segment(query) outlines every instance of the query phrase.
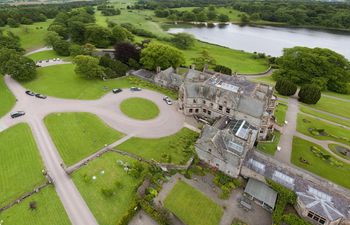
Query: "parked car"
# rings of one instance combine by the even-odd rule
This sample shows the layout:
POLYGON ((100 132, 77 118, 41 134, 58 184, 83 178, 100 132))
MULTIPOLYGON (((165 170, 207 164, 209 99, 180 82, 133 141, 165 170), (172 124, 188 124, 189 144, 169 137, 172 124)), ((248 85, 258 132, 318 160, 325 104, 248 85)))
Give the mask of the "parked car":
POLYGON ((112 92, 115 94, 122 92, 122 89, 117 88, 113 88, 115 89, 112 89, 112 92))
POLYGON ((171 105, 172 105, 172 101, 171 100, 168 96, 164 96, 163 99, 166 103, 166 104, 171 105))
POLYGON ((25 115, 25 112, 23 111, 17 111, 13 112, 10 114, 11 118, 15 118, 25 115))
POLYGON ((39 94, 34 95, 38 98, 42 99, 46 99, 47 97, 47 96, 40 94, 39 94))
POLYGON ((141 91, 142 89, 138 87, 131 87, 130 90, 133 91, 141 91))
POLYGON ((35 96, 36 94, 36 93, 29 90, 25 91, 26 94, 30 96, 35 96))

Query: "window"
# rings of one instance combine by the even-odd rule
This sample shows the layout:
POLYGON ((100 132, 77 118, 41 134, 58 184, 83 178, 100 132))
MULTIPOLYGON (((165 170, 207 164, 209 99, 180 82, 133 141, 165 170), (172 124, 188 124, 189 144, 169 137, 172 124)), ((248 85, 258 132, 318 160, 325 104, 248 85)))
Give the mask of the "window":
POLYGON ((196 103, 196 99, 193 99, 193 103, 196 103))
POLYGON ((189 113, 192 113, 193 111, 193 109, 189 109, 189 113))
POLYGON ((213 107, 215 105, 212 103, 210 103, 210 106, 213 107))
POLYGON ((308 217, 314 220, 320 224, 324 224, 326 223, 326 219, 322 217, 321 217, 313 212, 311 211, 309 211, 307 215, 308 217))
POLYGON ((203 109, 203 113, 206 113, 208 111, 205 109, 203 109))
POLYGON ((203 100, 203 104, 206 104, 206 102, 207 101, 203 100))
POLYGON ((207 150, 210 152, 212 152, 212 150, 210 149, 207 150))
POLYGON ((220 109, 218 110, 220 110, 224 109, 223 108, 220 104, 218 108, 220 109))
POLYGON ((198 113, 199 111, 199 109, 195 109, 195 113, 198 113))
POLYGON ((226 108, 226 113, 230 113, 230 109, 228 108, 226 108))
POLYGON ((208 115, 211 115, 211 111, 208 110, 208 115))
POLYGON ((219 167, 219 165, 220 164, 216 163, 216 166, 219 167))

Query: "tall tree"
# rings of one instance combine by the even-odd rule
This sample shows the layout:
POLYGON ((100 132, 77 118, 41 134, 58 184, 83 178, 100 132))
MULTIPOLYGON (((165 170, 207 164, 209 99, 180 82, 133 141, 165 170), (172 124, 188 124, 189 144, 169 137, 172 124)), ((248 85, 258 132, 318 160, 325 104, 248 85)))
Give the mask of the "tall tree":
POLYGON ((158 66, 162 68, 163 69, 165 69, 171 66, 175 68, 176 68, 185 63, 185 59, 183 53, 178 50, 175 48, 168 45, 153 43, 152 41, 147 47, 142 50, 141 55, 141 62, 144 66, 146 68, 151 70, 155 70, 158 66))
POLYGON ((91 56, 81 55, 79 55, 74 58, 74 62, 76 65, 75 70, 76 74, 83 78, 90 79, 102 78, 104 75, 103 66, 102 68, 99 64, 99 60, 98 59, 91 56))
POLYGON ((283 56, 278 59, 277 62, 280 68, 277 72, 273 75, 275 79, 284 78, 289 80, 299 85, 310 84, 315 84, 322 90, 326 89, 340 93, 347 93, 347 83, 350 82, 350 63, 345 57, 329 49, 300 47, 293 47, 295 48, 284 49, 283 56))
POLYGON ((137 48, 134 44, 127 42, 121 42, 123 43, 119 43, 114 46, 115 50, 115 58, 119 60, 124 63, 128 63, 129 61, 129 59, 133 59, 138 62, 139 62, 140 58, 140 51, 138 47, 137 48))

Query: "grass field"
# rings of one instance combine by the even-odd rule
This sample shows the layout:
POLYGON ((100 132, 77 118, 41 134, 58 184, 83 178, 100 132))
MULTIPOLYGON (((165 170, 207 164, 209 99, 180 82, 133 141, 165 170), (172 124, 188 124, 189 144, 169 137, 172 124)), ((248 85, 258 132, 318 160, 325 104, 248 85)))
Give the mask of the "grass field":
POLYGON ((324 160, 314 155, 310 150, 310 146, 315 146, 322 150, 323 153, 329 155, 329 153, 320 147, 311 142, 305 140, 300 138, 294 137, 293 140, 293 146, 292 157, 291 162, 295 165, 311 172, 317 175, 327 179, 335 183, 343 186, 350 189, 350 164, 344 164, 344 166, 340 168, 330 164, 324 160), (300 157, 308 161, 310 165, 300 162, 300 157))
POLYGON ((164 202, 165 207, 175 214, 178 217, 187 225, 219 225, 220 221, 223 214, 223 209, 213 201, 199 191, 182 181, 178 181, 169 194, 166 198, 164 202))
POLYGON ((277 149, 278 144, 279 144, 281 133, 276 130, 275 129, 274 136, 275 134, 273 141, 271 142, 259 142, 257 146, 257 148, 258 150, 270 155, 274 155, 277 149))
POLYGON ((27 57, 30 58, 35 61, 42 60, 57 58, 62 58, 53 50, 46 50, 48 51, 43 51, 32 54, 27 57))
POLYGON ((136 86, 160 92, 174 99, 177 99, 177 92, 166 89, 132 76, 130 77, 124 77, 107 81, 97 80, 87 80, 79 77, 74 71, 75 66, 72 64, 51 66, 38 69, 38 77, 34 80, 26 83, 22 83, 23 86, 30 90, 51 96, 62 98, 75 99, 97 99, 109 92, 114 88, 127 88, 132 86, 136 86), (103 89, 107 86, 107 90, 103 89))
POLYGON ((297 131, 317 139, 322 140, 329 140, 346 144, 350 146, 349 137, 350 139, 350 130, 345 129, 339 126, 336 126, 313 118, 306 115, 300 114, 298 114, 297 123, 297 131), (308 128, 323 129, 324 129, 325 132, 329 134, 329 136, 316 135, 312 135, 309 131, 308 128), (304 120, 308 121, 309 122, 304 122, 304 120), (349 139, 347 140, 343 139, 345 138, 349 139))
POLYGON ((185 163, 189 159, 190 155, 184 152, 190 148, 192 148, 198 136, 198 134, 186 128, 184 128, 175 134, 167 137, 152 139, 138 138, 134 137, 128 140, 120 145, 116 147, 116 149, 132 153, 149 160, 153 159, 158 162, 169 162, 169 155, 172 163, 178 164, 185 163))
POLYGON ((251 74, 263 72, 267 70, 269 66, 266 59, 254 59, 253 54, 216 45, 214 45, 198 41, 195 41, 195 46, 191 49, 181 51, 185 54, 186 64, 188 65, 192 64, 194 58, 198 57, 200 52, 206 49, 212 57, 216 60, 217 64, 223 65, 231 68, 233 72, 235 72, 251 74))
POLYGON ((63 160, 67 165, 71 165, 103 148, 105 144, 111 144, 124 136, 123 134, 111 128, 107 125, 94 114, 86 113, 55 113, 47 116, 44 120, 51 136, 63 160))
MULTIPOLYGON (((339 152, 338 152, 336 148, 339 147, 343 147, 335 144, 329 144, 328 146, 331 150, 333 152, 339 156, 345 159, 350 160, 350 157, 347 156, 342 154, 339 152)), ((349 150, 350 150, 350 148, 346 148, 349 150)))
POLYGON ((29 51, 43 47, 45 46, 44 40, 45 34, 46 36, 48 26, 52 23, 52 20, 46 20, 48 21, 44 22, 35 23, 31 25, 21 25, 20 27, 16 28, 12 28, 8 27, 4 28, 4 30, 8 30, 12 32, 16 35, 20 37, 21 46, 28 52, 29 51))
POLYGON ((316 111, 311 108, 307 107, 303 105, 300 105, 300 111, 301 111, 308 114, 325 119, 326 120, 340 124, 346 126, 350 127, 350 119, 348 120, 341 119, 316 111))
POLYGON ((348 118, 350 118, 350 103, 348 102, 343 101, 331 98, 324 96, 322 96, 318 103, 314 105, 308 105, 309 107, 317 109, 334 114, 340 116, 348 118))
POLYGON ((135 200, 136 194, 136 189, 142 180, 142 178, 134 178, 126 173, 123 167, 116 162, 121 159, 125 163, 127 162, 131 165, 135 160, 125 156, 110 152, 105 154, 89 163, 88 165, 80 169, 71 176, 73 180, 84 199, 100 225, 114 225, 119 224, 120 220, 127 212, 129 208, 133 206, 132 202, 135 200), (114 189, 114 194, 109 197, 104 196, 101 191, 103 188, 114 189), (95 176, 95 181, 91 178, 95 176))
POLYGON ((44 166, 42 162, 34 139, 33 138, 30 128, 27 124, 22 123, 7 129, 0 133, 0 207, 16 199, 25 193, 33 190, 37 186, 45 182, 45 178, 42 173, 44 166))
POLYGON ((8 88, 4 81, 4 79, 2 75, 0 75, 0 114, 0 118, 9 112, 14 106, 16 102, 16 99, 12 93, 8 88))
POLYGON ((274 114, 278 125, 281 126, 283 126, 285 120, 286 114, 286 113, 288 110, 288 105, 284 103, 280 102, 279 102, 276 108, 275 113, 276 114, 274 114))
POLYGON ((151 101, 147 99, 142 98, 138 98, 134 97, 136 98, 131 98, 127 99, 122 102, 121 101, 120 107, 121 111, 126 115, 131 118, 139 120, 148 120, 156 118, 159 114, 159 109, 157 105, 151 101))
POLYGON ((53 186, 50 186, 43 189, 39 192, 28 198, 19 204, 14 205, 14 206, 0 214, 0 221, 2 221, 4 225, 8 224, 21 225, 69 225, 71 224, 63 206, 60 201, 57 195, 53 186), (32 210, 28 207, 30 202, 36 202, 37 206, 37 210, 32 210))

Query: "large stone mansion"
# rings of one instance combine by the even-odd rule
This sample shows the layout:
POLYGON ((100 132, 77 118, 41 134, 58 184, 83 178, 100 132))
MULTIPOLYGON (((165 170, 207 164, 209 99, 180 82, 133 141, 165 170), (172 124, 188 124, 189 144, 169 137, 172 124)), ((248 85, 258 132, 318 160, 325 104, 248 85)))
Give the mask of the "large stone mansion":
MULTIPOLYGON (((277 98, 273 95, 274 89, 270 86, 249 81, 244 77, 225 75, 207 70, 199 71, 192 68, 181 74, 178 69, 169 68, 164 70, 157 69, 157 74, 143 69, 130 73, 164 87, 179 91, 179 97, 177 103, 178 110, 187 116, 195 116, 210 122, 204 125, 200 136, 195 145, 196 152, 201 160, 232 177, 242 176, 259 180, 264 182, 267 177, 296 192, 298 198, 296 208, 298 214, 314 224, 335 225, 350 225, 350 198, 348 192, 342 188, 314 177, 289 165, 284 164, 253 150, 256 141, 266 139, 274 130, 274 114, 277 98)), ((267 204, 256 199, 263 207, 267 204)))

